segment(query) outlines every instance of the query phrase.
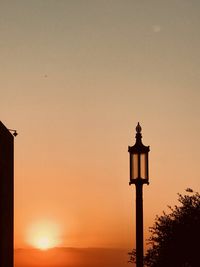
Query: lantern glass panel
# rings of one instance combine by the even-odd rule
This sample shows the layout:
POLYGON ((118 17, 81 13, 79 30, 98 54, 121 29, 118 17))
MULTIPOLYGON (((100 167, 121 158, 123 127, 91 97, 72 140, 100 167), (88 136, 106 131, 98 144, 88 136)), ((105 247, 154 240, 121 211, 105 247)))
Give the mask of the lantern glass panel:
POLYGON ((134 179, 138 178, 139 174, 138 176, 139 172, 139 155, 137 154, 132 154, 132 179, 134 179))
POLYGON ((145 155, 144 153, 140 155, 140 169, 141 167, 140 172, 140 178, 144 179, 148 177, 145 176, 147 176, 147 172, 146 167, 147 169, 147 164, 146 159, 147 161, 146 154, 145 155))

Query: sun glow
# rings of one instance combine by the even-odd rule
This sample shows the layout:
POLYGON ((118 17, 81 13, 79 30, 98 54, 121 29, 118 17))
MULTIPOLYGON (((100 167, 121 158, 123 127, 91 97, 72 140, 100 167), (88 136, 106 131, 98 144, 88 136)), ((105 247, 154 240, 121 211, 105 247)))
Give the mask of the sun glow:
POLYGON ((28 230, 27 233, 27 240, 28 244, 34 247, 42 250, 46 250, 57 246, 60 244, 59 235, 59 228, 57 224, 55 224, 48 222, 39 222, 41 223, 36 223, 32 225, 31 226, 28 230))

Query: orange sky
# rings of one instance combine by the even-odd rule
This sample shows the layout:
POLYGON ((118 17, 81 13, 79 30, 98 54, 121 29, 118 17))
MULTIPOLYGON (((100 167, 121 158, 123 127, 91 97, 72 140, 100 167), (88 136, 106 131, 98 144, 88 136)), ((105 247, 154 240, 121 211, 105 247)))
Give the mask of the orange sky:
POLYGON ((59 230, 55 234, 60 246, 81 247, 111 247, 132 248, 134 244, 135 218, 135 186, 129 187, 129 164, 127 148, 135 143, 135 126, 139 120, 143 128, 143 143, 150 146, 150 185, 144 187, 144 204, 145 236, 155 217, 168 205, 176 202, 178 192, 183 193, 187 186, 199 191, 199 148, 200 124, 199 55, 200 39, 198 34, 200 25, 199 15, 200 5, 197 1, 138 1, 90 1, 21 0, 16 2, 2 1, 0 5, 1 48, 0 85, 0 107, 1 121, 9 128, 16 128, 19 134, 15 140, 15 243, 16 247, 28 246, 28 235, 33 224, 50 223, 58 225, 59 230))

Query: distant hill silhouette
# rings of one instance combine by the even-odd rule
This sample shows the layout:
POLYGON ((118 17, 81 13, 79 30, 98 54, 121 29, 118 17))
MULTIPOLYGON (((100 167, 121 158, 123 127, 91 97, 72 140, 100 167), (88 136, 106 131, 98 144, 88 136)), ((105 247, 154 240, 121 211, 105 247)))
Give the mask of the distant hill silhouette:
POLYGON ((127 263, 128 261, 127 250, 119 249, 97 248, 56 248, 44 251, 36 249, 15 249, 15 267, 126 267, 131 266, 127 263))

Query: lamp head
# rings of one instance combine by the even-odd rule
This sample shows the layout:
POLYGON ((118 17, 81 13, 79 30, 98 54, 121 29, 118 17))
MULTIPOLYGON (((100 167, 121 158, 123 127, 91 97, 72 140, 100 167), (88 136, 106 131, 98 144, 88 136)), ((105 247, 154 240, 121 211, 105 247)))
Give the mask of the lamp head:
POLYGON ((15 138, 18 134, 16 130, 15 130, 13 134, 13 135, 15 138))
POLYGON ((17 131, 12 129, 8 129, 11 133, 12 131, 12 134, 15 138, 18 134, 17 131))
POLYGON ((130 183, 128 184, 139 184, 137 183, 147 184, 149 183, 148 170, 148 160, 149 146, 145 146, 142 142, 142 135, 141 133, 142 129, 139 123, 139 121, 136 127, 136 141, 134 145, 128 147, 128 151, 130 154, 130 183))

